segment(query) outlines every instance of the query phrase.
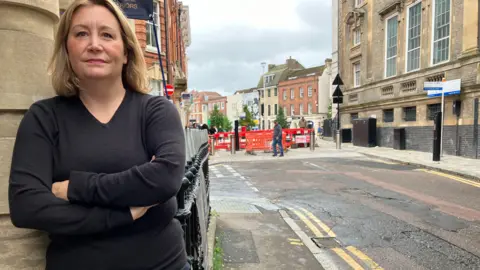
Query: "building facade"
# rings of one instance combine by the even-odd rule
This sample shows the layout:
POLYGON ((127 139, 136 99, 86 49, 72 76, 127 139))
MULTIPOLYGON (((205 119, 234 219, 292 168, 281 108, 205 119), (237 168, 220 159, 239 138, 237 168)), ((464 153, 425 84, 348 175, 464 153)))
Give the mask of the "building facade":
POLYGON ((278 87, 280 94, 278 98, 279 107, 283 108, 285 116, 291 121, 293 119, 303 117, 307 120, 318 122, 320 119, 318 103, 319 98, 319 79, 324 70, 325 66, 319 66, 290 72, 286 79, 279 82, 278 87))
POLYGON ((461 95, 446 96, 445 101, 443 148, 446 154, 474 157, 478 156, 478 99, 480 95, 479 12, 479 1, 427 0, 402 0, 398 1, 376 0, 349 0, 339 2, 339 68, 344 84, 344 102, 341 106, 341 128, 352 128, 351 119, 373 117, 377 119, 377 144, 381 146, 393 147, 393 129, 398 128, 405 128, 407 149, 426 151, 432 151, 433 141, 433 118, 441 109, 441 98, 429 98, 424 90, 424 82, 432 82, 461 80, 461 95), (453 112, 453 104, 461 108, 458 115, 453 112))
MULTIPOLYGON (((332 96, 334 89, 332 85, 334 79, 339 72, 338 49, 338 41, 339 33, 338 29, 339 23, 339 0, 332 0, 332 56, 331 69, 329 90, 330 101, 332 101, 332 96)), ((332 117, 337 116, 336 106, 332 106, 332 117)))
POLYGON ((227 113, 227 97, 222 96, 216 92, 203 91, 201 92, 193 92, 193 102, 190 106, 189 113, 189 120, 190 124, 196 123, 201 125, 204 124, 208 124, 209 116, 213 110, 215 105, 218 105, 219 111, 226 115, 227 113))
POLYGON ((186 45, 183 39, 185 35, 185 30, 183 24, 189 25, 189 16, 182 15, 185 10, 188 12, 188 6, 183 5, 180 1, 174 0, 167 0, 159 1, 153 0, 154 21, 130 20, 131 25, 144 52, 152 94, 164 95, 161 69, 158 58, 157 45, 155 38, 154 28, 156 28, 159 39, 162 65, 166 82, 173 85, 175 90, 173 97, 174 102, 179 105, 181 101, 181 93, 187 89, 187 68, 186 45))
POLYGON ((280 81, 285 80, 289 73, 296 70, 300 70, 304 68, 298 61, 291 58, 287 59, 285 64, 277 65, 272 64, 268 65, 268 71, 263 74, 257 86, 257 87, 260 92, 260 129, 269 129, 273 128, 273 122, 276 118, 278 111, 278 94, 278 85, 280 81))
MULTIPOLYGON (((227 112, 227 116, 230 121, 233 122, 236 120, 239 120, 243 113, 243 108, 246 104, 247 105, 250 112, 254 111, 253 110, 253 99, 251 103, 246 97, 253 93, 256 89, 257 88, 248 88, 250 89, 239 90, 235 91, 233 95, 227 96, 227 101, 228 107, 227 112)), ((257 114, 258 112, 258 107, 257 109, 257 114)))

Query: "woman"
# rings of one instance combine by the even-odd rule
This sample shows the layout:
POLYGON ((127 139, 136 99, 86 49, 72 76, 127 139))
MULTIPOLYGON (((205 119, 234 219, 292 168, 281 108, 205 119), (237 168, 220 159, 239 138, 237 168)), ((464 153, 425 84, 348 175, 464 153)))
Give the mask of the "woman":
POLYGON ((163 97, 153 97, 148 95, 144 58, 137 40, 121 10, 110 0, 77 0, 65 11, 59 23, 51 65, 53 85, 58 96, 34 103, 25 115, 19 127, 12 160, 9 192, 12 223, 17 227, 44 230, 50 234, 51 242, 46 255, 46 269, 59 270, 180 269, 188 269, 181 225, 174 217, 177 210, 176 197, 184 173, 185 157, 185 139, 179 115, 173 105, 163 97))

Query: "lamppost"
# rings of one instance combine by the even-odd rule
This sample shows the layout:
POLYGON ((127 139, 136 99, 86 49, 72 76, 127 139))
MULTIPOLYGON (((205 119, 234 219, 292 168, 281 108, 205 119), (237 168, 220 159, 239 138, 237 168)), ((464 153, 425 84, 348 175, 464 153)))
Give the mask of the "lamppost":
MULTIPOLYGON (((264 73, 265 75, 265 70, 266 62, 263 62, 261 63, 262 67, 262 73, 263 89, 261 93, 264 95, 265 91, 265 78, 264 73)), ((264 129, 263 121, 262 117, 263 111, 261 105, 261 98, 260 100, 261 95, 259 93, 259 99, 260 111, 259 124, 262 130, 263 129, 264 129)))

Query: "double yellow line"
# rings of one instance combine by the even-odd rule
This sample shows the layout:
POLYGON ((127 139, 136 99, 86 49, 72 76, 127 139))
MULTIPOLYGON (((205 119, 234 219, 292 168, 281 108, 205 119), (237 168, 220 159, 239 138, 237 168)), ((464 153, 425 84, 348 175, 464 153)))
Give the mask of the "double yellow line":
MULTIPOLYGON (((331 228, 330 228, 324 223, 314 215, 306 209, 302 208, 295 209, 295 208, 288 207, 288 209, 296 215, 310 230, 315 236, 320 238, 329 237, 335 238, 336 235, 331 228)), ((366 265, 367 265, 369 269, 384 270, 369 257, 365 254, 353 246, 349 246, 345 248, 332 248, 331 250, 342 259, 355 270, 361 270, 365 269, 349 254, 352 254, 366 265)))
POLYGON ((480 183, 478 182, 473 181, 457 176, 452 175, 445 173, 442 172, 425 169, 416 169, 416 171, 420 171, 440 176, 466 184, 479 188, 480 188, 480 183))

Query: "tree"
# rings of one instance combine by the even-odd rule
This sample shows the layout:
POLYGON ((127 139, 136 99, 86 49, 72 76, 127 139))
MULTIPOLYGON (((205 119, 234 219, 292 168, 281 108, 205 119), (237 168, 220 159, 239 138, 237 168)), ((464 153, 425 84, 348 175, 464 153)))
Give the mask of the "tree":
POLYGON ((232 124, 232 123, 228 118, 228 117, 224 115, 223 118, 222 126, 221 126, 224 131, 231 131, 233 129, 232 124))
POLYGON ((282 107, 280 107, 278 111, 278 113, 276 117, 276 121, 279 123, 282 128, 288 128, 287 118, 286 117, 284 111, 282 107))
POLYGON ((331 101, 328 108, 327 119, 332 119, 332 103, 331 101))
POLYGON ((213 110, 210 114, 210 125, 211 127, 216 126, 217 128, 221 128, 223 124, 224 120, 223 121, 224 116, 219 110, 219 109, 217 105, 214 105, 214 109, 213 110))
POLYGON ((245 114, 245 118, 241 119, 239 122, 240 125, 242 126, 246 126, 248 131, 252 130, 250 129, 255 126, 255 123, 252 117, 252 113, 248 110, 248 106, 246 105, 243 106, 243 111, 245 114))

